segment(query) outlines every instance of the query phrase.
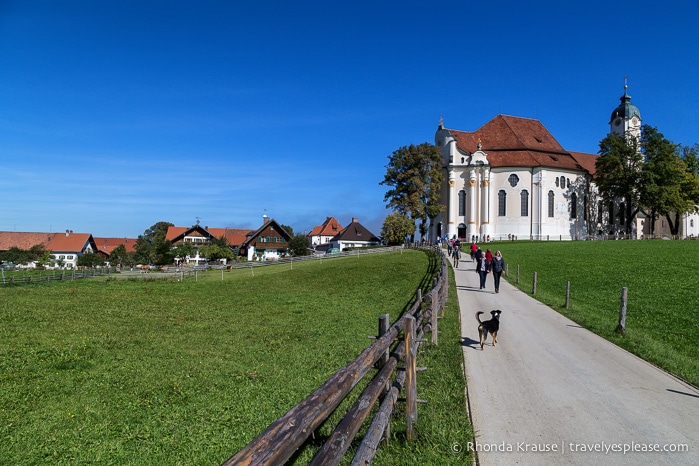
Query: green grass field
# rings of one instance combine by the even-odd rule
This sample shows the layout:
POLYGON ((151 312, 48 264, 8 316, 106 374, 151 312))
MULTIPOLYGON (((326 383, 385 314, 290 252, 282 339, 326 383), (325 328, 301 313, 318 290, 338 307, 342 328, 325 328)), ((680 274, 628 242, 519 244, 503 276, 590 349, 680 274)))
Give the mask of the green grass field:
MULTIPOLYGON (((14 464, 221 464, 373 342, 366 337, 377 333, 378 316, 388 312, 394 322, 436 270, 423 252, 409 251, 293 264, 227 272, 215 271, 184 281, 86 279, 81 281, 2 287, 0 307, 0 457, 5 464, 14 464)), ((462 464, 469 459, 452 453, 451 445, 472 439, 465 407, 458 312, 453 285, 447 316, 441 321, 440 346, 422 350, 418 364, 430 368, 418 376, 418 394, 431 402, 419 407, 418 442, 405 443, 401 418, 397 416, 390 445, 380 451, 375 464, 434 464, 462 464)), ((313 448, 298 457, 298 464, 305 464, 312 455, 313 448)), ((319 436, 330 434, 329 427, 322 427, 319 436)))
POLYGON ((505 242, 491 243, 486 246, 493 251, 500 249, 509 268, 508 281, 528 293, 532 293, 534 272, 537 272, 537 299, 605 338, 676 375, 694 385, 699 387, 699 266, 699 241, 657 241, 505 242), (620 300, 623 286, 629 288, 625 336, 615 333, 619 318, 620 300), (566 284, 571 283, 569 310, 565 309, 566 284), (516 271, 520 264, 520 283, 516 284, 516 271))

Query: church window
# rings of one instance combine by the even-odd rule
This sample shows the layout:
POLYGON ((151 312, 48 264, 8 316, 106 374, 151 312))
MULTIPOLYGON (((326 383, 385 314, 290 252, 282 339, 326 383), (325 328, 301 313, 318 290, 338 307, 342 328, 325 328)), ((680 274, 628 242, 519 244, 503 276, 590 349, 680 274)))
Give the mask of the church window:
POLYGON ((613 224, 614 222, 614 204, 611 200, 608 205, 608 216, 609 222, 613 224))
POLYGON ((597 223, 602 224, 603 218, 603 203, 604 202, 600 201, 598 203, 598 213, 597 211, 598 216, 597 219, 597 223))
POLYGON ((692 227, 693 229, 694 225, 694 219, 690 219, 690 227, 692 227))
POLYGON ((559 187, 559 179, 557 176, 555 179, 555 183, 556 187, 559 187))
POLYGON ((625 214, 626 208, 625 203, 621 203, 620 206, 619 216, 619 220, 621 225, 625 225, 626 223, 626 219, 625 214))
POLYGON ((458 215, 463 216, 467 213, 465 213, 466 197, 466 193, 464 190, 460 190, 458 196, 458 215))
POLYGON ((505 216, 506 214, 506 194, 504 190, 500 190, 498 193, 498 215, 501 216, 505 216))
POLYGON ((560 187, 564 189, 565 189, 565 178, 564 176, 560 176, 560 187))
POLYGON ((577 217, 577 197, 576 193, 572 193, 571 198, 571 202, 570 215, 572 219, 578 218, 577 217))
POLYGON ((525 217, 528 216, 528 210, 529 194, 527 190, 522 190, 521 193, 521 216, 525 217))
POLYGON ((515 174, 511 174, 508 179, 509 182, 512 187, 514 187, 518 184, 519 180, 519 177, 515 174))
POLYGON ((548 193, 548 217, 554 217, 554 193, 551 189, 548 193))
POLYGON ((569 188, 570 188, 570 179, 566 178, 566 187, 569 188))

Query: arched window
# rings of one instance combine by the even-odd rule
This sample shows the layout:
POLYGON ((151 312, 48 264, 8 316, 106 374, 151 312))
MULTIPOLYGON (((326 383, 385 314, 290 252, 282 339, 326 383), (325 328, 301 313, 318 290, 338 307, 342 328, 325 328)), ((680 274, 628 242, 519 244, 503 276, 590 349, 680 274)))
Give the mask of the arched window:
POLYGON ((460 190, 458 194, 458 215, 460 216, 464 216, 465 214, 466 198, 466 193, 464 190, 460 190))
POLYGON ((602 224, 603 220, 603 203, 604 202, 600 201, 598 203, 598 210, 597 215, 598 213, 597 222, 600 224, 602 224))
POLYGON ((554 217, 554 193, 551 189, 548 193, 548 217, 554 217))
POLYGON ((560 176, 560 187, 564 189, 565 189, 566 185, 565 182, 565 178, 564 176, 560 176))
POLYGON ((514 187, 518 184, 519 180, 519 177, 515 174, 511 174, 508 179, 509 182, 512 187, 514 187))
POLYGON ((572 193, 571 196, 571 202, 570 213, 571 219, 573 219, 577 218, 577 197, 576 193, 572 193))
POLYGON ((626 216, 625 218, 626 208, 625 203, 621 203, 619 209, 619 220, 621 225, 624 226, 626 223, 626 216))
POLYGON ((521 193, 521 216, 525 216, 524 217, 528 216, 528 210, 529 194, 527 190, 522 190, 521 193))
POLYGON ((559 179, 557 176, 555 179, 555 183, 556 187, 559 187, 559 179))
POLYGON ((501 216, 505 216, 506 214, 506 194, 504 190, 500 190, 498 193, 498 215, 501 216))
POLYGON ((614 205, 613 201, 610 201, 608 205, 608 220, 609 224, 613 225, 615 223, 614 220, 614 205))

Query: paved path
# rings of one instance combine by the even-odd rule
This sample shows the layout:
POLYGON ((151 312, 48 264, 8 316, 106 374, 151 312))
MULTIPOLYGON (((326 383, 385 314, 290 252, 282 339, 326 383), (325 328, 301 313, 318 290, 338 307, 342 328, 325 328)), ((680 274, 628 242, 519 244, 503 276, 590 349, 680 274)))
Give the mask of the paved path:
POLYGON ((494 293, 492 276, 488 276, 487 289, 480 290, 474 263, 466 256, 454 273, 461 311, 462 339, 469 403, 476 436, 476 445, 456 445, 455 448, 475 448, 480 466, 523 464, 528 465, 568 464, 585 465, 598 464, 699 465, 699 391, 588 331, 522 292, 503 280, 498 294, 494 293), (502 309, 498 346, 493 347, 490 337, 484 351, 480 350, 475 312, 485 310, 484 320, 490 318, 489 310, 502 309), (683 452, 642 452, 650 448, 689 448, 683 452), (617 449, 637 450, 618 453, 617 449))

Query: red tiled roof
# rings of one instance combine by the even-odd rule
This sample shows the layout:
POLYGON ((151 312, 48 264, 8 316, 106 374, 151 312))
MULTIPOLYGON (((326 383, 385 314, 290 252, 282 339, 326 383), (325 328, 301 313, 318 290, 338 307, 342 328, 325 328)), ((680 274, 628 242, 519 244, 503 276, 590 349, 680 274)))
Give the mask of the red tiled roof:
POLYGON ((248 234, 254 232, 255 230, 244 229, 230 228, 209 228, 208 231, 211 234, 216 238, 225 237, 229 246, 238 246, 242 245, 245 241, 248 234))
POLYGON ((195 230, 200 230, 216 238, 225 237, 229 246, 241 246, 245 241, 248 234, 255 230, 232 228, 206 228, 201 226, 183 227, 170 226, 166 234, 166 240, 173 242, 178 240, 195 230))
POLYGON ((14 247, 24 250, 30 249, 33 246, 40 244, 46 246, 53 235, 58 235, 62 233, 22 232, 0 232, 0 251, 6 251, 14 247))
POLYGON ((55 252, 82 252, 92 239, 91 234, 83 233, 76 233, 64 234, 58 233, 53 235, 46 246, 46 249, 55 252))
POLYGON ((95 237, 94 240, 98 250, 107 254, 110 255, 114 249, 120 245, 124 245, 127 253, 135 252, 135 245, 137 240, 134 238, 111 238, 95 237))
POLYGON ((589 161, 593 154, 576 153, 578 157, 574 157, 572 153, 565 150, 544 126, 538 120, 502 115, 498 115, 473 133, 453 130, 448 130, 455 139, 458 147, 465 152, 472 153, 478 150, 478 145, 480 141, 482 151, 486 153, 491 167, 525 167, 542 166, 572 170, 588 170, 589 161))
POLYGON ((334 236, 342 230, 343 228, 339 222, 333 217, 327 217, 324 223, 321 225, 314 227, 312 231, 307 236, 334 236))

